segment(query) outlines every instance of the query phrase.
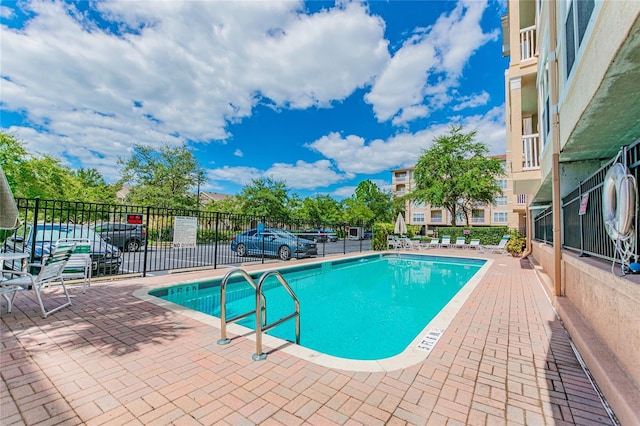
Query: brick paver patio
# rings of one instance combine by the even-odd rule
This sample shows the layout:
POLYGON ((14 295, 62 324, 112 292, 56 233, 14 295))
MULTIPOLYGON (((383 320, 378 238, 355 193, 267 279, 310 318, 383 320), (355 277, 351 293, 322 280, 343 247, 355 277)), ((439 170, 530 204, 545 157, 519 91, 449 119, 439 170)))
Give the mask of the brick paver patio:
MULTIPOLYGON (((234 338, 230 345, 218 346, 219 330, 183 315, 132 297, 133 290, 163 277, 96 283, 83 295, 78 287, 71 288, 74 305, 42 320, 34 300, 20 294, 10 315, 2 306, 0 425, 109 424, 181 425, 204 424, 326 425, 483 424, 593 424, 612 423, 571 348, 567 333, 557 318, 527 260, 492 254, 495 261, 425 361, 398 371, 369 373, 346 371, 323 367, 276 350, 263 361, 253 362, 254 342, 244 337, 234 338)), ((172 279, 186 279, 184 273, 172 279)))

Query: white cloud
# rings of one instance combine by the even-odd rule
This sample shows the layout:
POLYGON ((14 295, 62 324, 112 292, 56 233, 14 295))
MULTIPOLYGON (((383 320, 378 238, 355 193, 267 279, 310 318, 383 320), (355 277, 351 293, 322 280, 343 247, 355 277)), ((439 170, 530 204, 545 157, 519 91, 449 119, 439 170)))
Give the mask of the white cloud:
POLYGON ((492 108, 487 114, 464 117, 452 117, 448 123, 437 124, 415 133, 400 133, 385 140, 375 140, 367 143, 362 137, 351 135, 344 137, 337 133, 331 133, 307 145, 310 149, 318 152, 334 162, 341 171, 354 174, 373 174, 400 167, 413 166, 424 151, 430 147, 434 139, 449 132, 451 125, 462 125, 465 132, 476 130, 477 134, 476 141, 485 143, 489 149, 491 154, 504 154, 506 136, 505 125, 504 106, 492 108))
POLYGON ((325 187, 338 182, 354 177, 347 173, 338 173, 333 169, 330 161, 326 160, 320 160, 314 163, 310 163, 300 160, 294 164, 280 163, 276 163, 266 170, 260 170, 255 168, 245 167, 231 167, 227 166, 209 171, 208 178, 214 181, 228 181, 245 185, 255 179, 262 178, 271 178, 280 181, 284 181, 289 189, 312 189, 325 187))
POLYGON ((372 105, 377 118, 380 122, 393 119, 393 124, 398 125, 420 117, 426 117, 431 110, 439 109, 451 101, 450 90, 458 85, 464 66, 476 50, 489 41, 496 39, 498 32, 484 33, 480 24, 481 17, 486 7, 486 1, 469 0, 459 2, 453 12, 441 16, 432 27, 417 30, 414 36, 403 44, 377 78, 370 92, 365 96, 365 100, 372 105))
POLYGON ((464 109, 477 107, 486 105, 489 101, 490 97, 486 90, 481 93, 476 95, 468 96, 458 96, 456 99, 458 103, 451 108, 455 111, 460 111, 464 109))
MULTIPOLYGON (((82 160, 112 168, 118 155, 135 143, 155 145, 182 143, 187 140, 205 142, 229 138, 227 126, 250 116, 255 105, 265 95, 276 108, 303 108, 329 105, 333 101, 345 99, 356 89, 370 83, 388 59, 387 42, 384 38, 384 21, 369 14, 364 4, 350 3, 309 15, 302 12, 303 3, 290 1, 246 2, 156 2, 151 8, 147 2, 96 2, 95 7, 110 24, 109 30, 90 19, 93 15, 79 13, 71 3, 33 1, 22 4, 33 16, 24 28, 0 27, 3 110, 25 111, 29 121, 49 143, 39 146, 42 151, 64 155, 76 155, 78 149, 101 154, 82 160)), ((11 11, 3 6, 1 13, 6 17, 11 11)), ((30 132, 18 135, 25 139, 30 132)))
POLYGON ((238 157, 243 157, 244 154, 243 153, 240 149, 236 149, 234 152, 234 155, 238 157))

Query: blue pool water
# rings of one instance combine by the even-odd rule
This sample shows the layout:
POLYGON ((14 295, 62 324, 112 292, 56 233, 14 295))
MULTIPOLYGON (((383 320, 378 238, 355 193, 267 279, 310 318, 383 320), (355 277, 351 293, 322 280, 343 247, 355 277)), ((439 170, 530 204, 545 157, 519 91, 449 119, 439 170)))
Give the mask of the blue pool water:
MULTIPOLYGON (((448 258, 430 256, 394 254, 390 255, 377 255, 322 263, 280 270, 299 300, 301 324, 300 345, 336 357, 365 360, 380 359, 400 354, 423 329, 484 264, 484 260, 448 258)), ((183 285, 151 291, 150 294, 213 316, 220 317, 220 279, 213 281, 183 285)), ((293 312, 293 302, 274 276, 266 279, 264 286, 267 308, 267 322, 271 323, 293 312)), ((227 318, 255 309, 255 291, 241 278, 233 278, 227 286, 227 318)), ((266 333, 295 342, 295 320, 290 320, 266 333)), ((255 315, 237 323, 255 329, 255 315)), ((257 282, 259 274, 253 277, 257 282)))

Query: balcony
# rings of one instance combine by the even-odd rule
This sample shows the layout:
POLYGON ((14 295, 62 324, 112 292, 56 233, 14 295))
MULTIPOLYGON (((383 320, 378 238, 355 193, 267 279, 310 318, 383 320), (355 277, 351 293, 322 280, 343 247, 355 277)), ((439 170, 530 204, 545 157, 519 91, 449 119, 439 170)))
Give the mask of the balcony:
POLYGON ((520 205, 526 205, 526 194, 518 194, 517 197, 517 204, 520 205))
POLYGON ((539 134, 532 134, 528 135, 522 135, 523 159, 523 171, 536 170, 540 170, 540 155, 539 134))
POLYGON ((484 224, 485 222, 485 218, 483 217, 472 217, 471 219, 471 223, 476 224, 484 224))
POLYGON ((536 53, 536 36, 535 25, 528 27, 520 30, 520 49, 521 61, 527 60, 533 58, 536 53))

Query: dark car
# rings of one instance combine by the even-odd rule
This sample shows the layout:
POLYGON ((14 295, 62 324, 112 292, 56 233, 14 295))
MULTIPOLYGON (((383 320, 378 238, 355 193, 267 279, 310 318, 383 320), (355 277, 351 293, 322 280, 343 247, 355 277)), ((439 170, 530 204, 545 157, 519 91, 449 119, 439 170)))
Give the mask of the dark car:
POLYGON ((248 255, 263 255, 277 257, 283 260, 289 260, 292 256, 299 257, 315 256, 317 253, 317 247, 316 243, 304 238, 298 237, 288 231, 274 228, 265 228, 261 233, 255 228, 237 235, 232 239, 231 248, 237 255, 242 257, 248 255))
POLYGON ((146 245, 147 232, 143 225, 139 224, 133 224, 113 222, 98 223, 93 228, 105 241, 112 245, 117 247, 123 251, 134 252, 139 250, 146 245))
MULTIPOLYGON (((86 238, 90 240, 92 245, 90 253, 92 264, 92 277, 101 274, 113 274, 117 273, 122 262, 120 250, 112 245, 105 242, 102 238, 86 225, 40 223, 36 227, 35 247, 32 243, 34 231, 32 226, 21 227, 10 237, 5 240, 2 247, 2 252, 23 252, 31 254, 32 247, 34 247, 33 262, 40 263, 43 256, 48 255, 59 239, 86 238)), ((15 268, 20 265, 11 265, 15 268)))

